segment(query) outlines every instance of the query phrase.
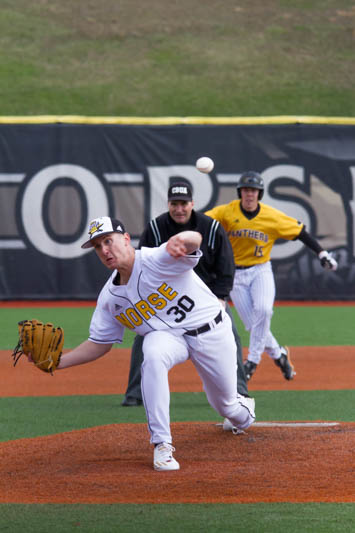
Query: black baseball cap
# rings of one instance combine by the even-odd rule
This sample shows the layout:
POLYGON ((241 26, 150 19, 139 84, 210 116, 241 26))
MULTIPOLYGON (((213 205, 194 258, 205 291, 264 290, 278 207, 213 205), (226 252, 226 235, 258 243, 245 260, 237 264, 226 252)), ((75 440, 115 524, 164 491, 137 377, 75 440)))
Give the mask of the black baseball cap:
POLYGON ((192 200, 192 189, 190 185, 188 183, 184 182, 175 182, 169 187, 168 192, 168 201, 177 200, 193 201, 192 200))
POLYGON ((124 225, 118 220, 107 216, 102 216, 104 217, 99 217, 91 221, 89 225, 89 229, 88 234, 90 235, 90 239, 80 246, 83 248, 88 248, 93 247, 93 241, 96 237, 104 235, 115 232, 123 234, 125 231, 124 225))

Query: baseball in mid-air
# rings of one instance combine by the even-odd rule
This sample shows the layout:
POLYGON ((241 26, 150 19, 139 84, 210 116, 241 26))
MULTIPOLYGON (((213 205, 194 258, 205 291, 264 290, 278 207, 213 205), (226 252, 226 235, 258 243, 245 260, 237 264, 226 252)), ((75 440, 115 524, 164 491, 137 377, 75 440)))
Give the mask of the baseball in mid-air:
POLYGON ((212 171, 214 167, 214 163, 212 159, 208 157, 200 157, 196 162, 196 167, 200 172, 204 173, 208 173, 212 171))

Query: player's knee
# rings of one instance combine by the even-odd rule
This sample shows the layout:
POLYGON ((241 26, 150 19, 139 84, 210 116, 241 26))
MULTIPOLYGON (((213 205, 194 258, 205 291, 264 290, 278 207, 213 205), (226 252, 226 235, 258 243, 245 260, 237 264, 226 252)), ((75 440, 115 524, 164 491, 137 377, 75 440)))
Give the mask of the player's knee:
POLYGON ((271 319, 273 313, 273 309, 266 305, 260 304, 254 307, 254 318, 256 321, 268 319, 271 319))
POLYGON ((163 360, 162 354, 160 350, 156 347, 152 347, 145 348, 147 347, 145 347, 143 351, 145 364, 148 365, 146 364, 152 365, 161 363, 163 360))
POLYGON ((145 368, 149 368, 156 372, 163 369, 170 369, 171 365, 171 359, 167 349, 163 344, 147 343, 143 345, 143 355, 144 359, 142 364, 143 364, 145 368))

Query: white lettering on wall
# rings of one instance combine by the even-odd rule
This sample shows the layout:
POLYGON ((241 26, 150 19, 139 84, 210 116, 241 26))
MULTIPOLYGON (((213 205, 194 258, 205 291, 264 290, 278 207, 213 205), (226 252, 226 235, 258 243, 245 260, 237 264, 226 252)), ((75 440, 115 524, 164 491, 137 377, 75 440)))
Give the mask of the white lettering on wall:
POLYGON ((99 179, 91 172, 81 166, 69 164, 59 164, 47 167, 37 173, 26 186, 22 201, 22 222, 27 236, 35 248, 43 253, 52 257, 63 259, 70 259, 82 256, 89 251, 81 249, 81 244, 88 238, 87 231, 90 221, 96 217, 109 214, 109 209, 107 195, 103 186, 99 179), (87 201, 87 219, 85 222, 85 229, 81 236, 74 242, 64 244, 54 241, 48 234, 44 225, 42 215, 43 198, 49 185, 57 179, 63 177, 69 177, 79 183, 83 190, 87 201))

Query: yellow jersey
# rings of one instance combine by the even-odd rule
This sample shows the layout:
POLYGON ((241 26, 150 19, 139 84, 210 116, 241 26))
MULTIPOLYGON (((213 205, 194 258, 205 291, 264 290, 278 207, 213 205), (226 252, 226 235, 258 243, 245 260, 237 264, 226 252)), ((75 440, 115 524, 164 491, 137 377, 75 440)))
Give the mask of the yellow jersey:
POLYGON ((258 264, 262 264, 270 260, 270 256, 272 248, 276 240, 280 238, 287 240, 292 240, 298 237, 304 225, 295 219, 276 209, 266 204, 259 202, 260 209, 257 215, 251 219, 247 218, 241 209, 241 200, 237 199, 227 204, 220 205, 206 212, 205 214, 219 221, 226 231, 233 249, 235 264, 242 266, 250 266, 258 264))

